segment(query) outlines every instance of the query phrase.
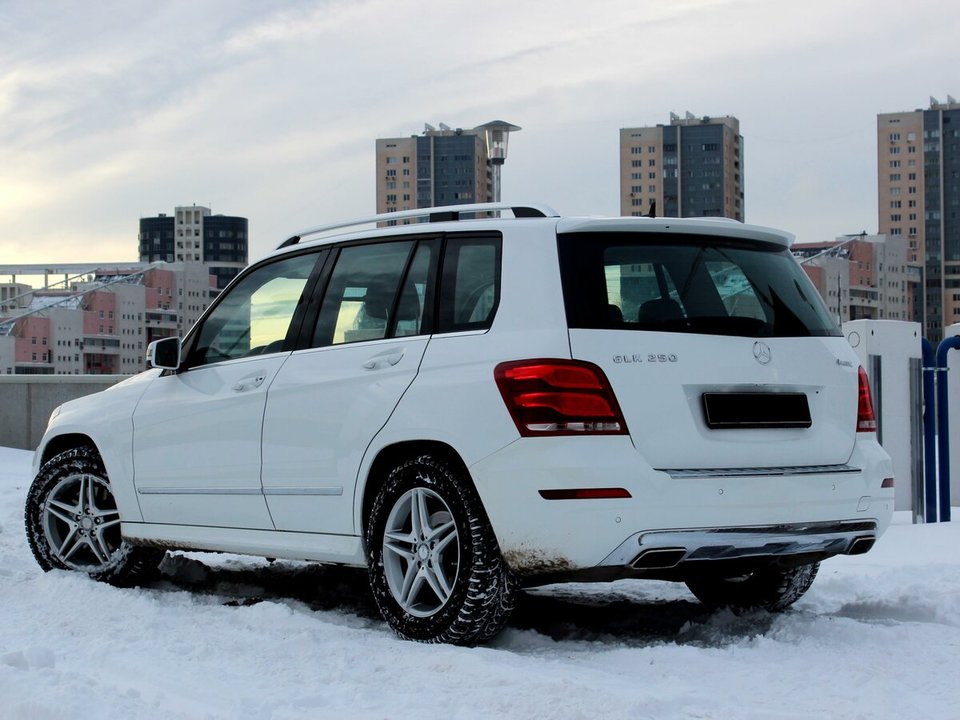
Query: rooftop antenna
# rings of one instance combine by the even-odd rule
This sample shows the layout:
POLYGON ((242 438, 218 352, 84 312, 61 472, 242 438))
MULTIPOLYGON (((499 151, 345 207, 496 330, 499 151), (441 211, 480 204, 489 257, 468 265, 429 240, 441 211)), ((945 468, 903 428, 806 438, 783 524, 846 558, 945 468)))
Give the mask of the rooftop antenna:
POLYGON ((680 118, 677 114, 671 111, 670 114, 669 112, 671 122, 678 122, 680 118))
POLYGON ((452 129, 448 125, 442 122, 439 123, 439 128, 443 131, 449 131, 452 129))
POLYGON ((687 111, 685 113, 685 119, 688 120, 693 120, 696 118, 695 117, 691 112, 687 111))
POLYGON ((424 123, 424 132, 432 132, 436 130, 436 128, 430 124, 428 123, 424 123))
POLYGON ((949 104, 957 104, 957 103, 956 99, 952 96, 948 94, 947 96, 947 100, 949 104))
POLYGON ((651 218, 656 218, 656 201, 655 199, 651 201, 649 209, 646 217, 651 218))

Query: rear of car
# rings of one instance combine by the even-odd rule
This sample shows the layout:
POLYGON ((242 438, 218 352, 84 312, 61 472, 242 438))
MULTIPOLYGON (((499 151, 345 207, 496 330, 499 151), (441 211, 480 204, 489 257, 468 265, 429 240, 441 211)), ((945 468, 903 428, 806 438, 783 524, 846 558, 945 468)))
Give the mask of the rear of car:
POLYGON ((707 573, 729 577, 761 567, 810 565, 833 555, 866 552, 889 523, 893 504, 893 478, 889 459, 877 442, 865 374, 817 293, 789 251, 790 235, 722 220, 566 219, 557 223, 556 243, 570 358, 534 358, 498 364, 495 373, 500 392, 522 439, 471 467, 508 564, 531 584, 558 579, 639 575, 687 580, 707 573))

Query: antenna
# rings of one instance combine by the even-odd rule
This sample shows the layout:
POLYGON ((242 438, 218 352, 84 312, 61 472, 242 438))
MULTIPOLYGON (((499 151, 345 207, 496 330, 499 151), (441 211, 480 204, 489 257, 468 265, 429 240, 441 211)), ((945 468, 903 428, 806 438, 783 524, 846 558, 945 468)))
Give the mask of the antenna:
POLYGON ((949 104, 957 104, 957 102, 955 98, 948 94, 947 96, 947 100, 949 104))
POLYGON ((687 111, 685 113, 685 119, 688 120, 693 120, 696 118, 695 117, 691 112, 687 111))
POLYGON ((430 124, 428 123, 424 123, 424 132, 432 132, 436 130, 436 128, 430 124))
POLYGON ((452 129, 448 125, 440 121, 439 126, 439 127, 441 131, 449 131, 452 129))
POLYGON ((680 118, 677 114, 671 111, 669 114, 670 116, 671 123, 678 122, 680 118))

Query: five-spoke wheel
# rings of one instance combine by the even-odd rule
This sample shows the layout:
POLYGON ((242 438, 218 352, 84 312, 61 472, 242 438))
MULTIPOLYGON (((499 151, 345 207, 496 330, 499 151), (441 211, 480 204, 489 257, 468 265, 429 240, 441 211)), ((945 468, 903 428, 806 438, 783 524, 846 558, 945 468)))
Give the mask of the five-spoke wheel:
POLYGON ((25 510, 25 520, 30 548, 43 570, 68 569, 87 573, 96 579, 121 584, 132 583, 154 571, 165 553, 160 549, 134 547, 124 541, 121 532, 121 516, 106 473, 98 454, 90 447, 78 447, 59 454, 45 463, 30 487, 25 510))
POLYGON ((458 531, 449 508, 440 495, 429 489, 417 487, 404 493, 394 505, 386 521, 383 544, 383 561, 387 582, 393 595, 404 611, 416 617, 429 617, 438 611, 449 599, 456 583, 460 562, 458 531))
POLYGON ((471 644, 489 639, 505 625, 512 607, 516 584, 501 557, 499 547, 478 497, 462 467, 446 458, 424 454, 397 464, 378 488, 368 518, 366 539, 371 589, 381 613, 399 635, 420 641, 471 644))

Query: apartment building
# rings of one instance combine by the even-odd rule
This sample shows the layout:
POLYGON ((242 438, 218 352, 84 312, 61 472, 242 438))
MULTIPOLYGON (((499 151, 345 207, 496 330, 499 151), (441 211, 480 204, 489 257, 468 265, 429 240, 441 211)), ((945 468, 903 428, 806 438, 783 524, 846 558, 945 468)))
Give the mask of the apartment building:
POLYGON ((397 138, 381 138, 376 140, 376 213, 385 213, 401 210, 492 201, 492 179, 488 159, 484 126, 469 129, 451 128, 441 123, 439 129, 426 125, 423 134, 397 138))
POLYGON ((931 97, 928 109, 879 114, 877 118, 878 218, 879 233, 906 238, 908 245, 908 261, 920 266, 922 274, 919 317, 923 323, 926 337, 935 343, 942 339, 944 327, 960 321, 960 103, 949 96, 947 102, 942 103, 931 97))
POLYGON ((828 242, 795 244, 792 250, 838 322, 859 319, 883 319, 915 321, 919 318, 920 270, 908 262, 908 246, 905 238, 863 234, 847 235, 828 242))
POLYGON ((736 117, 695 117, 689 111, 683 119, 671 112, 669 125, 625 128, 620 130, 620 214, 627 216, 655 215, 673 217, 727 217, 744 221, 744 142, 736 117))
POLYGON ((0 374, 132 374, 145 369, 145 347, 155 339, 171 336, 184 336, 217 293, 217 278, 203 262, 182 262, 148 269, 116 267, 98 269, 82 281, 61 289, 31 290, 29 304, 0 318, 0 374))
POLYGON ((193 205, 175 207, 173 215, 160 214, 154 217, 141 218, 138 238, 140 262, 191 263, 202 262, 217 279, 216 289, 223 289, 248 263, 248 251, 249 239, 247 218, 235 216, 214 215, 208 207, 193 205))

